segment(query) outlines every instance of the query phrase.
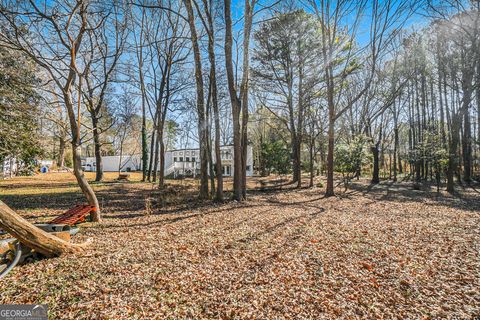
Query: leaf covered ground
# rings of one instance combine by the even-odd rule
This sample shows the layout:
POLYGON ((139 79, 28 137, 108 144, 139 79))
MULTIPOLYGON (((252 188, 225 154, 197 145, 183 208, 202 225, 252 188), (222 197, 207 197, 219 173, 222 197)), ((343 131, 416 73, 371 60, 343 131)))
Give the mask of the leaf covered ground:
MULTIPOLYGON (((334 198, 323 198, 323 188, 295 190, 289 189, 265 192, 252 192, 248 202, 216 204, 188 200, 176 202, 164 195, 161 200, 151 184, 137 183, 103 183, 95 186, 104 208, 104 222, 96 225, 85 224, 73 241, 82 242, 89 238, 94 241, 85 255, 70 255, 43 260, 17 267, 0 283, 0 303, 48 303, 52 319, 271 319, 394 318, 425 319, 448 318, 469 319, 480 314, 480 195, 473 189, 456 198, 424 191, 414 191, 408 183, 383 184, 370 189, 366 184, 356 183, 351 191, 334 198), (145 215, 145 197, 153 198, 153 213, 145 215)), ((82 199, 76 187, 64 181, 63 173, 30 180, 14 180, 0 183, 0 198, 30 220, 47 220, 82 199)), ((189 186, 178 183, 170 188, 181 190, 189 186)))

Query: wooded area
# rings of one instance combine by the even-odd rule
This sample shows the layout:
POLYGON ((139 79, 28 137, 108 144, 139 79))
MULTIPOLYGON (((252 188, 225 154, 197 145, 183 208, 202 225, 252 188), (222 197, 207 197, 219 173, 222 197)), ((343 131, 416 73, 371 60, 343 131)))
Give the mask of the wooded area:
MULTIPOLYGON (((180 0, 174 1, 150 0, 116 1, 83 0, 27 1, 0 0, 0 174, 5 180, 0 185, 0 227, 23 244, 48 257, 99 250, 64 241, 32 225, 38 217, 43 223, 49 210, 65 211, 83 202, 91 206, 89 228, 95 243, 111 236, 110 226, 143 223, 137 214, 150 221, 152 214, 188 214, 188 210, 228 208, 240 216, 240 208, 275 206, 285 221, 279 222, 268 213, 264 220, 248 226, 256 240, 287 225, 295 211, 317 209, 332 214, 333 203, 352 200, 352 211, 343 218, 359 223, 353 215, 357 210, 371 222, 370 216, 359 209, 366 200, 385 201, 387 211, 407 200, 405 215, 419 215, 437 226, 437 217, 425 216, 415 203, 423 201, 446 208, 445 220, 459 214, 466 220, 454 222, 469 230, 478 217, 478 187, 480 182, 480 1, 468 0, 362 0, 358 1, 330 0, 180 0), (76 182, 72 186, 64 172, 72 172, 76 182), (107 167, 115 166, 115 182, 107 167), (30 183, 38 187, 38 193, 29 189, 30 183), (26 217, 28 207, 36 212, 26 217), (20 201, 32 201, 32 208, 20 201), (265 226, 265 235, 257 226, 265 226)), ((361 314, 343 304, 338 315, 377 316, 384 310, 393 310, 385 300, 377 311, 361 308, 361 314)), ((239 316, 216 305, 219 312, 194 310, 182 316, 234 318, 239 316)), ((301 217, 301 237, 330 240, 301 217)), ((462 297, 467 309, 447 315, 478 316, 478 299, 462 297)), ((386 227, 410 229, 411 226, 398 226, 382 215, 386 227)), ((443 315, 430 310, 421 314, 427 318, 443 315)), ((464 249, 471 253, 474 236, 467 232, 470 247, 464 249)), ((216 231, 230 217, 222 215, 223 222, 211 226, 216 231)), ((278 310, 261 316, 269 318, 283 314, 278 310)), ((473 285, 478 284, 478 268, 473 270, 473 285)), ((308 318, 320 310, 298 312, 308 318)), ((249 209, 252 218, 261 211, 249 209)), ((230 235, 239 241, 251 238, 230 235)), ((183 317, 165 311, 164 316, 183 317)), ((348 228, 347 238, 357 231, 348 228)), ((183 233, 191 231, 181 222, 183 233)), ((465 267, 476 257, 469 255, 465 267)), ((337 312, 326 307, 329 316, 337 312)), ((192 219, 203 219, 200 212, 192 219)), ((406 311, 405 316, 420 316, 406 311)))
POLYGON ((6 2, 2 4, 2 62, 13 78, 5 78, 3 87, 10 102, 36 109, 33 113, 18 114, 16 120, 34 124, 36 131, 25 127, 25 135, 38 133, 47 137, 40 148, 21 144, 11 133, 17 122, 7 119, 2 140, 2 159, 17 157, 27 163, 42 152, 64 166, 67 149, 79 183, 90 204, 98 206, 95 196, 80 172, 80 155, 94 154, 97 164, 96 181, 102 181, 102 155, 142 152, 143 179, 164 185, 165 150, 196 144, 200 146, 200 199, 216 192, 216 199, 223 199, 221 169, 221 160, 213 162, 212 153, 220 160, 220 145, 234 144, 234 199, 246 199, 246 145, 254 145, 255 168, 262 174, 291 172, 294 183, 301 187, 302 171, 309 171, 312 178, 322 171, 327 177, 327 196, 334 195, 334 172, 340 172, 350 178, 367 171, 373 183, 378 183, 381 176, 396 181, 399 174, 416 182, 433 180, 440 187, 445 178, 447 191, 454 192, 455 184, 471 183, 479 171, 479 96, 478 3, 447 2, 429 3, 426 9, 418 2, 389 0, 335 3, 310 1, 304 4, 283 1, 270 3, 244 2, 241 26, 233 30, 231 4, 208 1, 110 3, 87 1, 56 3, 40 6, 32 2, 6 2), (284 151, 279 159, 265 153, 270 147, 284 151), (25 61, 19 68, 14 64, 19 57, 25 61), (21 95, 11 96, 20 89, 21 95))

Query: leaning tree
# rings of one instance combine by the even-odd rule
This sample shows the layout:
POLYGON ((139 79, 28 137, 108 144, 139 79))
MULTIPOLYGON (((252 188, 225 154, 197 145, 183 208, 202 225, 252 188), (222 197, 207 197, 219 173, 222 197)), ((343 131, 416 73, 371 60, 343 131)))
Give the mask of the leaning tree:
POLYGON ((95 21, 99 21, 96 15, 103 15, 102 11, 95 7, 101 4, 96 2, 80 0, 74 1, 67 0, 39 3, 32 1, 2 1, 0 8, 1 29, 0 40, 10 49, 25 53, 29 57, 50 76, 59 92, 69 118, 73 158, 74 174, 82 191, 90 204, 97 207, 91 217, 93 221, 100 221, 100 210, 98 201, 94 192, 84 175, 81 165, 81 135, 80 106, 81 94, 74 95, 75 91, 80 92, 82 71, 79 64, 80 58, 87 51, 82 44, 90 30, 97 28, 95 21), (77 84, 79 89, 75 90, 77 84))

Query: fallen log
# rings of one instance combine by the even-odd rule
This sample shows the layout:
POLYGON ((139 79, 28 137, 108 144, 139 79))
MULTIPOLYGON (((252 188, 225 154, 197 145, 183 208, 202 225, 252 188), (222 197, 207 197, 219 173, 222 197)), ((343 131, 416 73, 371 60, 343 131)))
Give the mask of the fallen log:
POLYGON ((35 226, 16 213, 0 200, 0 227, 16 238, 22 243, 47 257, 58 256, 64 253, 78 253, 84 251, 86 244, 73 244, 46 232, 35 226))

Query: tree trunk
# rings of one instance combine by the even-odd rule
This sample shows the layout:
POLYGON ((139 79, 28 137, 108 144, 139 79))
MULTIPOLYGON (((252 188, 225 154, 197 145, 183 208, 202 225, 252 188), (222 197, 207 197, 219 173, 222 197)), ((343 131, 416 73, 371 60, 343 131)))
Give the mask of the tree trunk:
POLYGON ((297 123, 296 140, 296 144, 297 166, 297 174, 296 174, 298 178, 297 183, 297 188, 301 188, 302 184, 301 167, 301 147, 303 140, 303 131, 304 109, 303 78, 304 76, 303 65, 301 62, 299 65, 299 83, 298 112, 297 123))
POLYGON ((242 181, 241 185, 242 193, 242 198, 246 200, 247 180, 246 172, 248 152, 248 129, 249 107, 248 109, 249 101, 249 78, 250 66, 249 68, 250 38, 252 25, 254 5, 255 5, 255 0, 250 3, 250 0, 245 0, 244 18, 243 41, 243 54, 242 79, 240 91, 242 112, 241 140, 242 148, 242 168, 241 172, 242 176, 242 181))
MULTIPOLYGON (((300 176, 300 163, 298 151, 299 150, 297 137, 295 133, 295 129, 293 128, 290 130, 292 131, 291 136, 291 142, 292 162, 292 174, 293 172, 292 179, 293 183, 297 183, 297 185, 299 184, 300 176)), ((300 183, 301 185, 301 180, 300 183)))
POLYGON ((373 170, 371 183, 373 184, 377 184, 380 182, 379 175, 379 143, 377 143, 371 147, 371 151, 373 156, 373 170))
MULTIPOLYGON (((444 105, 442 95, 442 79, 440 71, 440 64, 439 62, 438 71, 438 84, 437 82, 438 88, 439 101, 440 121, 440 133, 442 141, 442 145, 446 150, 447 146, 447 143, 445 127, 445 120, 444 105)), ((447 104, 446 97, 445 95, 445 105, 447 104)))
POLYGON ((334 94, 334 90, 333 71, 331 67, 327 67, 326 70, 327 92, 328 112, 329 112, 328 119, 329 117, 328 132, 328 138, 327 161, 327 181, 326 192, 325 197, 335 196, 334 189, 334 136, 335 114, 334 94))
POLYGON ((454 181, 453 177, 456 172, 458 173, 458 147, 460 135, 461 120, 465 113, 467 113, 471 101, 473 90, 472 82, 473 78, 473 70, 467 66, 465 66, 462 71, 462 82, 461 80, 463 94, 461 102, 461 105, 457 111, 453 113, 451 121, 452 121, 451 128, 451 139, 449 145, 449 161, 447 171, 447 190, 450 194, 454 192, 454 181))
POLYGON ((241 143, 242 141, 240 120, 241 102, 237 95, 235 84, 232 57, 232 46, 233 40, 232 31, 231 8, 231 0, 225 0, 224 10, 225 18, 225 60, 229 93, 232 106, 232 120, 234 152, 233 159, 234 170, 233 187, 233 196, 235 200, 240 201, 244 200, 242 188, 243 187, 242 160, 242 147, 241 143))
POLYGON ((152 174, 153 166, 153 159, 155 144, 155 132, 156 132, 155 128, 156 124, 154 122, 154 128, 152 131, 152 133, 150 141, 150 153, 148 171, 147 175, 147 179, 150 183, 152 174))
POLYGON ((401 158, 399 153, 398 155, 398 172, 399 174, 403 174, 404 170, 403 169, 401 158))
POLYGON ((160 141, 160 145, 159 164, 159 187, 160 189, 164 188, 164 183, 165 177, 164 179, 165 167, 165 145, 163 139, 163 137, 161 137, 160 141))
POLYGON ((472 168, 472 152, 471 125, 469 112, 468 107, 464 114, 464 126, 462 144, 462 149, 464 172, 464 181, 470 184, 471 180, 472 168))
POLYGON ((154 157, 153 170, 152 177, 152 181, 155 182, 157 181, 158 166, 159 152, 160 143, 161 137, 159 127, 159 125, 157 125, 157 135, 156 133, 157 138, 155 142, 154 157))
POLYGON ((19 240, 23 244, 48 257, 57 256, 64 253, 75 252, 82 252, 84 249, 84 245, 73 244, 61 239, 38 228, 16 213, 0 200, 0 227, 19 240))
POLYGON ((143 93, 142 94, 142 128, 141 132, 142 148, 142 182, 145 182, 147 178, 148 168, 147 169, 148 161, 148 146, 147 137, 146 118, 145 105, 144 98, 145 100, 143 93))
POLYGON ((101 221, 100 210, 99 204, 95 194, 84 175, 81 165, 80 131, 80 118, 75 117, 74 109, 70 89, 64 89, 64 99, 69 118, 72 137, 72 141, 73 169, 76 179, 80 188, 87 199, 88 203, 96 208, 96 210, 90 214, 92 221, 97 222, 101 221))
MULTIPOLYGON (((214 50, 214 44, 213 38, 209 44, 209 56, 211 67, 210 78, 211 86, 212 104, 214 116, 215 128, 215 161, 216 181, 217 183, 215 199, 218 201, 223 201, 223 182, 222 165, 220 145, 220 118, 218 104, 217 82, 216 79, 216 66, 214 50)), ((210 20, 211 28, 213 28, 212 23, 210 20)))
POLYGON ((313 142, 310 142, 309 155, 310 161, 309 165, 310 177, 309 186, 311 189, 314 185, 314 141, 315 141, 312 137, 313 142))
POLYGON ((454 175, 457 169, 457 150, 459 141, 459 134, 460 126, 459 119, 457 119, 459 115, 457 114, 452 117, 452 124, 451 126, 452 132, 449 145, 449 158, 447 170, 447 190, 450 194, 454 192, 454 175))
POLYGON ((62 169, 65 165, 65 157, 66 141, 66 137, 62 135, 62 136, 59 137, 59 153, 57 162, 57 166, 62 169))
POLYGON ((101 181, 103 178, 103 169, 101 152, 101 148, 100 137, 98 127, 98 120, 97 115, 96 115, 94 110, 93 109, 90 113, 93 128, 92 133, 93 133, 94 147, 94 151, 96 162, 96 176, 95 181, 101 181))
POLYGON ((74 174, 81 189, 83 193, 86 197, 89 204, 96 207, 95 211, 91 213, 91 217, 92 221, 97 222, 101 221, 100 214, 100 209, 98 201, 96 196, 93 190, 85 177, 81 167, 80 147, 75 144, 76 143, 72 142, 73 160, 74 174))
POLYGON ((213 158, 212 154, 212 149, 211 128, 211 117, 210 108, 208 105, 207 110, 207 121, 208 125, 207 134, 207 138, 208 160, 209 176, 210 180, 210 187, 211 191, 210 192, 212 196, 215 195, 215 176, 213 158))
POLYGON ((193 12, 191 0, 184 0, 184 1, 188 16, 188 20, 193 51, 194 55, 195 69, 195 74, 197 97, 196 97, 198 120, 198 132, 200 155, 200 182, 199 199, 208 199, 208 150, 206 146, 207 140, 206 129, 203 80, 202 65, 197 33, 195 25, 195 17, 193 12))
POLYGON ((301 167, 301 141, 299 137, 298 138, 299 133, 297 133, 296 144, 295 143, 296 153, 296 160, 297 158, 296 166, 297 186, 297 188, 301 188, 302 184, 301 167))
POLYGON ((399 143, 398 128, 395 120, 394 137, 394 141, 393 160, 393 181, 397 181, 397 159, 398 147, 399 143))

